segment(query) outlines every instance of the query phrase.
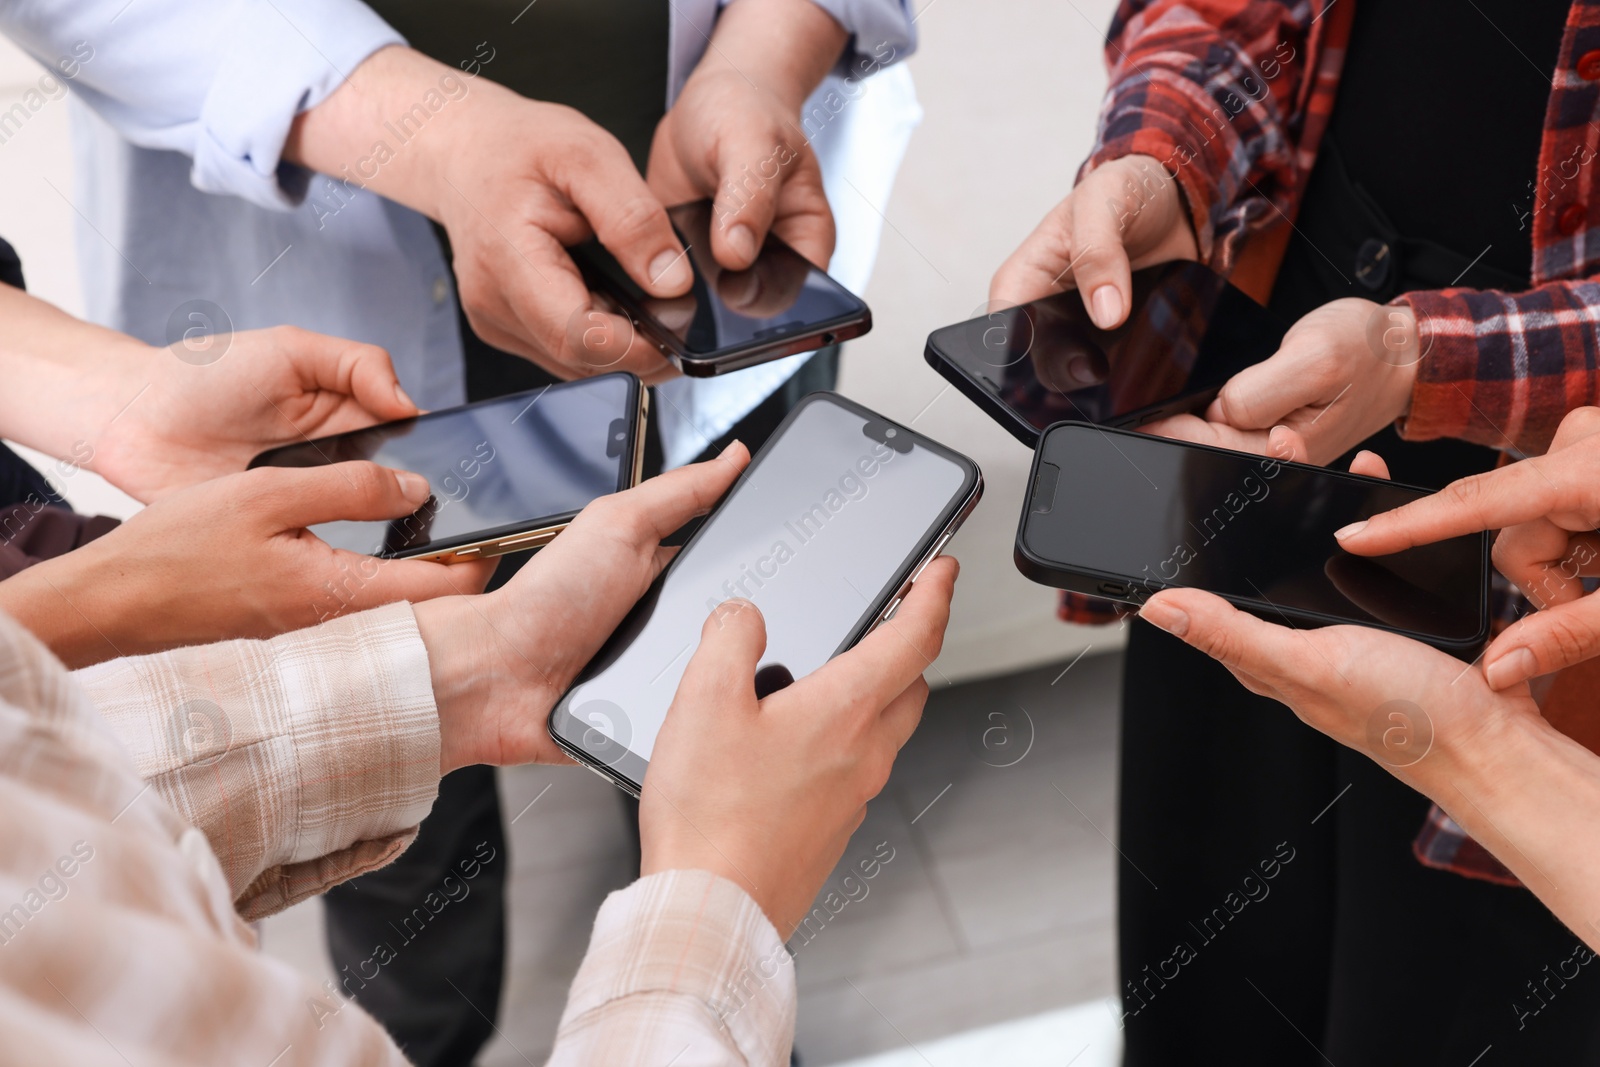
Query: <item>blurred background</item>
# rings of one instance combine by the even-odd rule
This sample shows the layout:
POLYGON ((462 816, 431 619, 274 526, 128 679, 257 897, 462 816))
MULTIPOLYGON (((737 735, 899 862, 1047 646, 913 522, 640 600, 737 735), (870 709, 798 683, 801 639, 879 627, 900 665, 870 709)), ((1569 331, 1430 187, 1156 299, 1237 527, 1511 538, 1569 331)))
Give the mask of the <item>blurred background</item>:
MULTIPOLYGON (((1111 0, 1010 0, 1002 10, 970 0, 922 0, 919 50, 909 61, 924 112, 888 203, 871 205, 887 222, 868 292, 875 330, 845 347, 840 391, 975 458, 986 474, 986 498, 949 548, 963 566, 946 650, 927 675, 936 690, 921 728, 845 855, 845 865, 893 853, 867 890, 794 951, 801 990, 797 1048, 804 1064, 953 1067, 993 1063, 1094 1067, 1119 1062, 1113 942, 1116 717, 1122 632, 1068 627, 1054 619, 1055 594, 1018 576, 1010 557, 1030 454, 924 364, 926 333, 981 311, 994 270, 1067 189, 1089 147, 1105 79, 1100 42, 1114 6, 1111 0)), ((496 1066, 542 1062, 600 900, 632 873, 619 793, 592 775, 569 769, 519 768, 501 774, 504 809, 512 823, 512 942, 500 1034, 483 1061, 496 1066)), ((83 312, 74 248, 76 226, 70 156, 74 102, 52 99, 0 147, 0 230, 20 251, 31 291, 75 314, 83 312)), ((332 976, 322 949, 320 905, 312 900, 262 924, 263 947, 319 980, 332 976)), ((79 510, 126 516, 138 505, 81 470, 63 488, 79 510)), ((40 67, 0 39, 0 100, 15 99, 38 78, 40 67)), ((427 936, 450 937, 447 913, 427 936)))

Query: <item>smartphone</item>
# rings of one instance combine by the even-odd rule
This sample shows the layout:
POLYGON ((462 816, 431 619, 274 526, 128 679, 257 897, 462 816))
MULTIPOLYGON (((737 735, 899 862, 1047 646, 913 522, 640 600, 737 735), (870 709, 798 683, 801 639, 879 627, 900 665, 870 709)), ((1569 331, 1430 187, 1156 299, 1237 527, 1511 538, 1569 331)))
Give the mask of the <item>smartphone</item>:
POLYGON ((924 359, 1024 445, 1034 448, 1043 429, 1065 419, 1112 426, 1133 426, 1170 415, 1202 411, 1231 376, 1275 354, 1288 325, 1202 264, 1180 261, 1137 270, 1132 275, 1133 306, 1127 322, 1112 331, 1101 330, 1090 321, 1078 291, 1068 291, 937 330, 928 337, 924 359))
POLYGON ((922 568, 938 555, 982 495, 982 473, 970 459, 831 392, 805 396, 552 711, 549 730, 564 751, 637 796, 658 734, 706 619, 724 600, 740 596, 757 604, 765 619, 768 646, 756 676, 757 693, 764 696, 809 673, 852 646, 892 614, 922 568))
POLYGON ((1083 423, 1063 422, 1045 431, 1036 454, 1015 543, 1015 564, 1025 576, 1039 583, 1137 605, 1156 590, 1178 586, 1203 588, 1271 621, 1300 627, 1344 623, 1382 628, 1470 658, 1489 636, 1489 536, 1462 536, 1380 557, 1356 557, 1339 548, 1334 531, 1430 494, 1428 490, 1383 480, 1083 423))
POLYGON ((614 300, 636 328, 688 377, 715 376, 860 336, 871 330, 871 313, 865 303, 778 238, 770 234, 751 268, 730 272, 716 263, 711 250, 711 234, 715 219, 711 200, 668 208, 668 215, 681 241, 694 278, 690 292, 681 297, 662 299, 646 295, 596 239, 570 251, 590 287, 614 300))
POLYGON ((648 393, 631 373, 613 373, 554 385, 336 435, 275 448, 254 457, 249 466, 311 467, 362 459, 425 475, 434 493, 416 513, 393 521, 338 521, 311 527, 315 534, 334 547, 387 558, 413 558, 449 562, 483 558, 548 544, 593 499, 631 487, 641 478, 648 393))

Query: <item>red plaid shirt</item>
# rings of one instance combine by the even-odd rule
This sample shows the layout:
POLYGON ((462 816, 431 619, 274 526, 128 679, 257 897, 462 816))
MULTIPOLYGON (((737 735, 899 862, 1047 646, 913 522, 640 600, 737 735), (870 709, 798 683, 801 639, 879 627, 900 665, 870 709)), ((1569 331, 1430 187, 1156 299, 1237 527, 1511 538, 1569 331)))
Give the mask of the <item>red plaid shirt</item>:
MULTIPOLYGON (((1202 259, 1239 280, 1276 269, 1332 108, 1357 0, 1124 0, 1113 19, 1105 49, 1111 80, 1087 169, 1129 154, 1146 154, 1164 162, 1185 193, 1202 259)), ((1568 15, 1543 132, 1532 211, 1532 288, 1524 292, 1451 289, 1410 292, 1397 299, 1416 313, 1427 356, 1420 364, 1410 412, 1398 428, 1407 439, 1459 438, 1516 453, 1542 453, 1566 412, 1600 400, 1600 197, 1590 195, 1600 148, 1600 0, 1575 0, 1568 15)), ((1415 847, 1422 862, 1472 876, 1515 884, 1509 873, 1436 808, 1415 847)), ((1131 609, 1071 594, 1063 598, 1061 617, 1076 622, 1110 622, 1131 609)))

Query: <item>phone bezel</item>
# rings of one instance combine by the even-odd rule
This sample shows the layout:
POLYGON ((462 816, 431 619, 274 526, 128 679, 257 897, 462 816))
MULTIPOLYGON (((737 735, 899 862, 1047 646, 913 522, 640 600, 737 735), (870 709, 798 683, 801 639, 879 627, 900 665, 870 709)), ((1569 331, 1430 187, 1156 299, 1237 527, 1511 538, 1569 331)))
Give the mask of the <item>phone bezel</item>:
MULTIPOLYGON (((1342 480, 1389 485, 1426 494, 1434 492, 1423 487, 1308 464, 1274 459, 1217 447, 1159 437, 1133 430, 1068 419, 1054 424, 1043 431, 1030 468, 1014 544, 1014 564, 1022 575, 1035 583, 1136 606, 1161 589, 1198 587, 1070 565, 1043 557, 1029 546, 1026 539, 1040 464, 1046 461, 1050 436, 1058 432, 1089 430, 1159 442, 1165 446, 1216 453, 1232 458, 1270 460, 1290 469, 1299 469, 1342 480), (1128 592, 1120 595, 1104 590, 1104 583, 1125 585, 1128 592)), ((1475 654, 1489 638, 1490 541, 1486 533, 1480 535, 1482 576, 1478 605, 1479 631, 1471 637, 1456 639, 1427 634, 1384 623, 1358 621, 1228 593, 1215 593, 1236 606, 1271 622, 1298 621, 1316 627, 1331 625, 1358 625, 1394 633, 1456 655, 1475 654)))
MULTIPOLYGON (((925 362, 1022 444, 1031 449, 1036 448, 1046 428, 1039 428, 1003 400, 996 390, 992 390, 976 377, 950 349, 946 339, 976 322, 983 321, 983 315, 938 328, 927 336, 924 353, 925 362)), ((1202 411, 1221 392, 1221 384, 1198 389, 1187 390, 1102 422, 1087 420, 1068 420, 1115 428, 1131 428, 1165 417, 1202 411)), ((1040 308, 1062 300, 1079 299, 1076 290, 1068 290, 1015 306, 1024 309, 1040 308)), ((1219 276, 1224 287, 1270 315, 1268 309, 1219 276)), ((1186 263, 1185 268, 1210 271, 1202 264, 1186 263)), ((1168 265, 1158 265, 1140 270, 1154 270, 1168 265)), ((1130 317, 1139 313, 1137 307, 1130 317)))
MULTIPOLYGON (((373 558, 451 563, 490 558, 521 551, 530 551, 547 545, 575 519, 578 511, 530 517, 518 522, 464 534, 443 541, 396 552, 380 551, 373 558)), ((642 477, 650 394, 635 375, 627 372, 613 372, 570 382, 559 382, 525 391, 490 398, 379 425, 410 424, 452 415, 522 397, 533 397, 544 392, 609 377, 626 378, 632 396, 625 401, 630 439, 624 445, 623 454, 632 457, 630 462, 618 465, 621 473, 614 491, 622 491, 637 485, 642 477)), ((275 465, 270 460, 279 453, 343 439, 372 430, 368 428, 311 439, 265 450, 252 459, 246 469, 275 465)))
MULTIPOLYGON (((870 307, 820 267, 810 265, 855 305, 855 310, 808 326, 804 331, 787 336, 723 347, 712 353, 695 353, 688 350, 679 339, 646 309, 641 292, 618 281, 591 261, 584 244, 568 250, 589 288, 608 295, 627 315, 633 327, 685 375, 691 377, 712 377, 798 354, 810 352, 867 334, 873 328, 870 307)), ((763 244, 777 245, 799 256, 793 248, 770 232, 763 244)), ((668 212, 710 204, 710 200, 673 206, 668 212)))
MULTIPOLYGON (((834 392, 818 391, 805 395, 788 413, 750 463, 640 600, 642 604, 655 594, 717 516, 807 406, 821 402, 832 403, 865 420, 884 422, 910 437, 915 444, 955 463, 963 472, 962 485, 877 596, 873 599, 829 659, 851 648, 890 616, 920 571, 934 559, 980 501, 984 486, 981 469, 968 457, 834 392)), ((568 705, 573 690, 599 673, 594 664, 614 661, 612 643, 640 608, 636 606, 592 659, 570 683, 547 717, 547 729, 558 746, 569 756, 637 798, 649 763, 628 748, 614 761, 599 760, 563 734, 560 725, 564 718, 572 718, 568 705), (636 763, 644 768, 631 775, 636 763)))

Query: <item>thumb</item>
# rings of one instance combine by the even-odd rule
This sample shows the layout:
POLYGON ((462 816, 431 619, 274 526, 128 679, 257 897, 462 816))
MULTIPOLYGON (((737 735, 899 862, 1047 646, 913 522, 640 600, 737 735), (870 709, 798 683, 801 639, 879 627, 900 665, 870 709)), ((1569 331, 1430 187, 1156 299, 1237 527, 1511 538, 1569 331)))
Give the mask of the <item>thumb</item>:
POLYGON ((748 600, 731 599, 718 606, 703 625, 700 643, 686 668, 674 701, 674 708, 681 702, 691 707, 709 706, 715 712, 730 707, 753 709, 756 704, 754 680, 759 660, 766 648, 767 637, 764 620, 758 608, 748 600))
POLYGON ((225 491, 243 496, 249 507, 283 529, 295 529, 338 520, 379 520, 399 518, 414 512, 430 498, 428 481, 420 474, 389 469, 368 461, 353 461, 312 468, 260 467, 218 481, 217 485, 235 478, 240 480, 225 491))
POLYGON ((1525 616, 1494 640, 1483 656, 1485 678, 1492 689, 1503 690, 1522 682, 1569 667, 1600 654, 1600 602, 1592 595, 1543 609, 1525 616))
POLYGON ((1141 617, 1216 660, 1253 691, 1284 700, 1280 694, 1300 689, 1323 690, 1329 688, 1324 664, 1307 659, 1304 634, 1265 621, 1244 612, 1214 594, 1191 588, 1162 590, 1150 598, 1140 609, 1141 617))

